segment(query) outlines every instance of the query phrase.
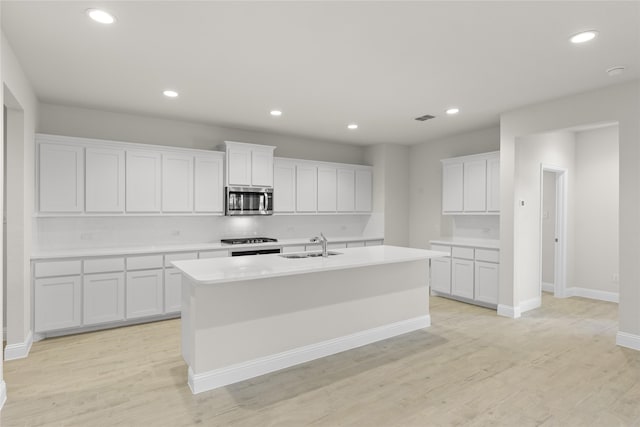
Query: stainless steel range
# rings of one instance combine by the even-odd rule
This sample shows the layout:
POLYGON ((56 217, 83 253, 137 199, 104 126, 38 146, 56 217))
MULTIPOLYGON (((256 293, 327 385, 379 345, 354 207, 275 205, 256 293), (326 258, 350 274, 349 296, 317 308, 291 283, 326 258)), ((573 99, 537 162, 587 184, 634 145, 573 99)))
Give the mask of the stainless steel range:
MULTIPOLYGON (((248 237, 246 238, 237 238, 221 239, 221 243, 227 245, 255 244, 260 243, 276 243, 277 239, 273 238, 259 237, 248 237)), ((261 248, 243 249, 231 250, 231 256, 238 256, 257 255, 279 253, 281 252, 281 247, 273 247, 269 248, 261 248)))
POLYGON ((221 243, 234 245, 235 244, 243 244, 260 243, 264 243, 277 242, 277 239, 273 238, 261 237, 243 237, 241 238, 235 238, 221 239, 221 243))

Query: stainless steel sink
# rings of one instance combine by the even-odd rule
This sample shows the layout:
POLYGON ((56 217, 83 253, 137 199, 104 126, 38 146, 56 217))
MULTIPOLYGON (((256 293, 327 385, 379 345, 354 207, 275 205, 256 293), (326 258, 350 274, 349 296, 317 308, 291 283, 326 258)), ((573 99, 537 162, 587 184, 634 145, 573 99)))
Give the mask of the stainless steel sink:
MULTIPOLYGON (((319 257, 323 256, 321 252, 305 252, 303 253, 294 253, 280 254, 279 256, 284 258, 291 259, 297 259, 306 258, 319 257)), ((343 253, 332 251, 327 251, 328 256, 339 255, 343 253)))

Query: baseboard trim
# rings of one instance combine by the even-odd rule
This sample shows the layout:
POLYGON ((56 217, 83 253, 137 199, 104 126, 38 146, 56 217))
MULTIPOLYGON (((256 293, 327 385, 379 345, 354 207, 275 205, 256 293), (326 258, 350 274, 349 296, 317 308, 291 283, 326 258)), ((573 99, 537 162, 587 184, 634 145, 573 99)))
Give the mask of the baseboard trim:
POLYGON ((0 410, 2 409, 7 399, 6 384, 4 380, 0 380, 0 410))
POLYGON ((4 360, 14 360, 24 358, 28 356, 33 343, 33 334, 30 330, 25 341, 20 343, 11 344, 7 344, 5 348, 4 355, 4 360))
POLYGON ((540 306, 541 308, 541 297, 536 297, 521 302, 519 306, 520 308, 520 313, 522 313, 539 308, 540 306))
POLYGON ((555 290, 555 285, 552 283, 544 282, 543 281, 541 285, 542 291, 549 292, 553 293, 555 290))
POLYGON ((406 333, 426 328, 431 325, 430 314, 414 318, 367 330, 271 355, 197 374, 195 374, 189 366, 188 375, 188 384, 193 394, 197 394, 296 365, 359 347, 406 333))
POLYGON ((640 335, 636 335, 620 331, 618 331, 616 337, 616 343, 617 345, 635 350, 640 351, 640 335))
POLYGON ((521 311, 520 306, 510 306, 499 304, 498 305, 497 310, 497 314, 501 316, 510 318, 515 319, 521 317, 521 311))
POLYGON ((573 296, 582 297, 590 299, 619 303, 619 294, 614 292, 603 291, 579 287, 572 287, 565 290, 565 296, 569 297, 573 296))

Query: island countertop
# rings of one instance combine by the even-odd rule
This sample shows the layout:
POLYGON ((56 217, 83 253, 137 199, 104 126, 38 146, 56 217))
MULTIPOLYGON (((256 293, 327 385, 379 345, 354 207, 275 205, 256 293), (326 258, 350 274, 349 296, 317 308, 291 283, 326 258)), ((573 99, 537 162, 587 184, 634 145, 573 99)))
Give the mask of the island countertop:
POLYGON ((327 257, 317 257, 290 259, 282 257, 278 254, 179 261, 171 263, 196 284, 201 285, 218 284, 237 281, 241 281, 345 269, 412 261, 427 260, 438 257, 449 256, 446 252, 383 245, 379 246, 350 248, 337 250, 341 254, 327 257))

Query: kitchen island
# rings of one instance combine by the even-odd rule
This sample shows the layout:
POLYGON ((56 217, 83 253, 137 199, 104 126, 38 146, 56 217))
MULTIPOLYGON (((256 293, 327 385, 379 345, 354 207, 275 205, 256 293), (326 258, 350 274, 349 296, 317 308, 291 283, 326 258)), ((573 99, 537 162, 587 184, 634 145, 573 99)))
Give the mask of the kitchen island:
POLYGON ((387 246, 341 249, 340 254, 327 257, 285 258, 276 254, 256 256, 177 261, 172 264, 182 272, 182 355, 188 366, 188 383, 193 393, 199 393, 308 361, 430 326, 429 305, 429 267, 431 258, 449 255, 443 252, 387 246))

